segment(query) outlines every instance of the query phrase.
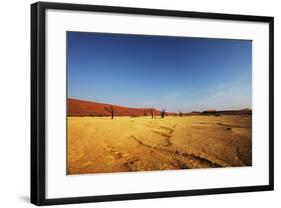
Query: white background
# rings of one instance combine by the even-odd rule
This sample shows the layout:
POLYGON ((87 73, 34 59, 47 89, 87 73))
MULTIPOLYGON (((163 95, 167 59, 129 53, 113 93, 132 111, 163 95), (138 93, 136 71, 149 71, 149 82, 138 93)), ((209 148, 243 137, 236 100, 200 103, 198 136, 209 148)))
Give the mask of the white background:
MULTIPOLYGON (((1 141, 0 152, 1 171, 0 172, 0 207, 32 207, 28 202, 29 198, 29 182, 30 166, 29 162, 30 144, 29 122, 30 88, 29 84, 30 80, 30 26, 29 5, 33 1, 17 1, 3 1, 1 5, 0 20, 1 25, 0 42, 0 93, 1 97, 0 104, 0 137, 1 141)), ((77 1, 75 3, 84 3, 125 6, 142 7, 212 12, 246 14, 275 16, 275 107, 275 123, 281 125, 281 113, 280 109, 281 103, 281 93, 277 91, 281 88, 281 74, 278 70, 281 66, 280 60, 277 59, 280 53, 281 27, 280 22, 281 18, 279 1, 259 1, 233 0, 229 1, 221 0, 204 1, 198 0, 179 0, 167 1, 163 0, 121 1, 114 0, 108 1, 77 1)), ((96 204, 70 205, 65 207, 143 207, 147 206, 152 207, 169 207, 173 206, 184 207, 190 206, 201 207, 237 207, 239 206, 264 207, 275 204, 281 203, 280 197, 281 191, 280 162, 281 153, 277 151, 280 144, 281 131, 277 124, 275 134, 275 174, 275 192, 246 193, 206 196, 186 197, 167 199, 156 199, 133 201, 100 203, 96 204)))

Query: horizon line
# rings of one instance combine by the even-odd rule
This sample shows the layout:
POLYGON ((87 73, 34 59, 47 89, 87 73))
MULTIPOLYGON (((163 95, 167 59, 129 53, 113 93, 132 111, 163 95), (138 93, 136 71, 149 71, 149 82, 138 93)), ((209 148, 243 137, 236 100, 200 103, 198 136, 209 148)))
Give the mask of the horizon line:
MULTIPOLYGON (((116 104, 107 103, 101 102, 97 102, 93 100, 87 100, 78 98, 68 97, 67 96, 67 100, 71 99, 74 100, 85 102, 95 103, 109 105, 121 107, 127 108, 138 109, 152 109, 160 111, 162 110, 154 107, 133 107, 127 106, 116 104)), ((202 111, 198 110, 186 111, 181 111, 179 110, 175 112, 176 111, 170 111, 172 112, 167 111, 167 113, 176 113, 180 112, 185 113, 199 112, 203 112, 220 111, 237 111, 248 110, 252 111, 252 109, 248 107, 244 108, 238 109, 228 109, 226 108, 222 110, 217 110, 212 108, 203 110, 202 111)), ((165 107, 164 109, 166 109, 165 107)))

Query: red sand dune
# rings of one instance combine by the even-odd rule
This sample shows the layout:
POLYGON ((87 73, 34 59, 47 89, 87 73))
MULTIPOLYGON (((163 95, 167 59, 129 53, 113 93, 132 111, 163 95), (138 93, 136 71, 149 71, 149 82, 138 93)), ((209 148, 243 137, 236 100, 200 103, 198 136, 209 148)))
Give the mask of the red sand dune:
MULTIPOLYGON (((117 116, 151 116, 150 112, 152 108, 133 108, 121 106, 102 103, 99 103, 90 101, 86 101, 75 99, 70 98, 68 99, 67 100, 67 108, 68 116, 109 116, 112 114, 105 108, 109 108, 112 106, 115 112, 116 117, 117 116)), ((185 116, 192 115, 249 115, 253 114, 251 109, 231 110, 218 111, 211 109, 213 110, 208 110, 201 112, 196 111, 190 112, 183 112, 184 117, 185 116)), ((160 116, 160 110, 154 109, 153 108, 154 115, 160 116)), ((168 112, 166 112, 165 115, 178 115, 178 113, 168 112)))
MULTIPOLYGON (((110 108, 112 105, 116 116, 144 116, 145 114, 150 117, 150 108, 133 108, 114 105, 102 103, 93 102, 74 99, 69 98, 67 101, 67 107, 68 115, 71 116, 110 116, 111 114, 104 108, 110 108)), ((155 115, 160 115, 160 111, 156 109, 153 109, 155 115)))

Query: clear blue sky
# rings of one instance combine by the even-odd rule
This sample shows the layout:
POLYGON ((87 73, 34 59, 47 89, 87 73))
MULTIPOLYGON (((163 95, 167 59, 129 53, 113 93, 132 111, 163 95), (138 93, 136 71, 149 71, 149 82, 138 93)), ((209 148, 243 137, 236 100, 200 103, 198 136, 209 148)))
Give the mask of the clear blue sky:
POLYGON ((67 32, 67 62, 68 84, 68 97, 72 98, 132 107, 146 107, 165 108, 169 111, 188 111, 212 109, 222 110, 248 108, 252 108, 252 42, 247 40, 233 40, 200 38, 134 35, 97 33, 67 32))

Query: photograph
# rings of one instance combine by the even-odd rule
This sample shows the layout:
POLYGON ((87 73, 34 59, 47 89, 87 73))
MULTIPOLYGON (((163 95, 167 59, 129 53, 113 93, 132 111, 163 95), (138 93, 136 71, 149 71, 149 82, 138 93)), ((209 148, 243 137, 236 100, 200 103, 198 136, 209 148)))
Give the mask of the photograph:
POLYGON ((67 147, 67 175, 102 173, 177 170, 185 169, 243 167, 252 165, 252 40, 204 38, 196 37, 147 35, 66 31, 67 91, 67 113, 66 117, 67 123, 66 143, 67 147))
POLYGON ((220 194, 238 193, 242 197, 251 192, 274 190, 274 16, 257 10, 235 13, 235 9, 227 11, 217 8, 213 11, 200 8, 189 11, 190 4, 183 6, 181 10, 149 4, 141 6, 123 4, 118 6, 72 3, 34 2, 30 7, 30 37, 30 60, 23 58, 30 63, 30 184, 30 202, 38 206, 133 200, 175 197, 187 197, 220 194))

